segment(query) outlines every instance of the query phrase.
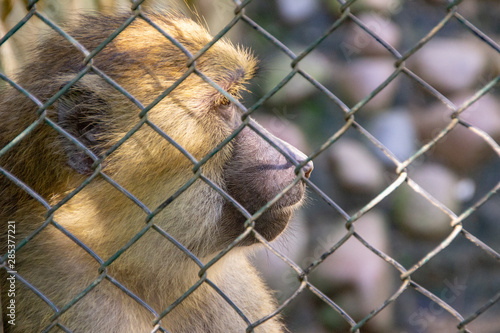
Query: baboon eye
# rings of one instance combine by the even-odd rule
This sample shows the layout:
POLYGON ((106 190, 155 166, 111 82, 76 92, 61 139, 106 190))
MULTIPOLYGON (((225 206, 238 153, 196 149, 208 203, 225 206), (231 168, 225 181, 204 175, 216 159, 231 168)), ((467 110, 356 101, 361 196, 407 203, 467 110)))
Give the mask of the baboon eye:
POLYGON ((233 103, 227 98, 223 98, 219 103, 218 110, 222 117, 226 119, 227 120, 231 120, 233 117, 235 113, 235 109, 233 103))

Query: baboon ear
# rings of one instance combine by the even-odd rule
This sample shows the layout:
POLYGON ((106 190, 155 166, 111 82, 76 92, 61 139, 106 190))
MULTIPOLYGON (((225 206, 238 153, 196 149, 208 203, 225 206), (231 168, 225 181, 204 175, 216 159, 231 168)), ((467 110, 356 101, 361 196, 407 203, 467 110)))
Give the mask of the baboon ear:
MULTIPOLYGON (((96 155, 99 155, 102 149, 102 141, 104 126, 102 126, 102 119, 108 111, 109 107, 106 102, 93 91, 88 88, 77 84, 57 100, 57 110, 58 124, 65 130, 96 155)), ((75 143, 71 142, 67 137, 61 138, 63 148, 67 156, 69 165, 78 172, 84 174, 88 174, 92 172, 92 167, 93 161, 86 152, 81 150, 75 143)))

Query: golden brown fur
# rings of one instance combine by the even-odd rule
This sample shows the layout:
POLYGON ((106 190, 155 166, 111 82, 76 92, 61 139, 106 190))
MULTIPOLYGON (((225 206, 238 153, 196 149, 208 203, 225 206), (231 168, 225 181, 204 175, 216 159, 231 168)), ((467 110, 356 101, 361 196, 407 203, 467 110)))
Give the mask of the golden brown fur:
MULTIPOLYGON (((151 228, 103 271, 98 270, 102 264, 63 232, 69 232, 103 261, 107 261, 146 226, 148 214, 102 177, 98 175, 78 193, 54 212, 52 221, 17 252, 16 268, 20 276, 40 291, 60 310, 95 281, 97 285, 55 321, 75 332, 151 332, 155 316, 111 282, 116 280, 159 314, 199 280, 199 267, 180 250, 159 233, 151 228)), ((92 64, 111 78, 144 105, 148 105, 185 73, 188 58, 159 32, 139 17, 92 59, 92 64)), ((91 70, 46 111, 46 117, 77 139, 99 158, 139 123, 140 108, 91 70)), ((198 160, 202 158, 231 133, 240 123, 239 110, 199 76, 192 74, 148 112, 148 121, 172 138, 198 160)), ((193 177, 193 163, 145 123, 125 142, 105 158, 101 166, 103 172, 153 211, 193 177)), ((57 204, 95 172, 94 160, 43 120, 31 133, 0 158, 0 166, 20 179, 52 206, 57 204)), ((252 214, 295 178, 293 165, 249 128, 245 128, 233 141, 210 159, 202 168, 202 174, 237 200, 252 214)), ((205 263, 241 233, 246 219, 214 189, 200 179, 152 218, 155 224, 182 244, 205 263)), ((247 247, 241 246, 232 250, 208 270, 208 278, 240 309, 251 323, 271 314, 277 305, 246 257, 247 247)), ((84 54, 54 32, 38 47, 33 59, 14 80, 44 103, 85 68, 84 54)), ((222 332, 244 332, 248 325, 212 287, 204 283, 162 319, 161 326, 173 333, 222 332)), ((235 97, 255 72, 256 61, 250 54, 226 41, 218 41, 196 63, 196 68, 235 97)), ((4 234, 7 220, 16 220, 17 242, 29 235, 47 221, 47 209, 0 173, 0 217, 4 234)), ((0 149, 39 117, 36 104, 10 87, 0 92, 0 149)), ((3 322, 7 332, 37 332, 50 325, 54 310, 18 280, 16 295, 16 327, 3 322)), ((177 14, 168 13, 159 15, 145 14, 193 54, 211 41, 212 37, 198 24, 177 14)), ((304 186, 298 183, 256 221, 256 230, 270 241, 281 233, 304 193, 304 186)), ((127 15, 111 16, 85 16, 66 30, 89 51, 93 50, 125 20, 127 15)), ((275 316, 256 328, 255 332, 284 332, 279 316, 275 316)), ((292 147, 274 138, 275 142, 293 158, 300 160, 305 157, 292 147)), ((6 273, 2 270, 2 302, 6 301, 6 273)), ((241 244, 250 245, 255 242, 251 235, 241 244)), ((2 243, 2 254, 6 253, 5 234, 2 243)), ((309 163, 306 167, 307 177, 312 167, 309 163)))

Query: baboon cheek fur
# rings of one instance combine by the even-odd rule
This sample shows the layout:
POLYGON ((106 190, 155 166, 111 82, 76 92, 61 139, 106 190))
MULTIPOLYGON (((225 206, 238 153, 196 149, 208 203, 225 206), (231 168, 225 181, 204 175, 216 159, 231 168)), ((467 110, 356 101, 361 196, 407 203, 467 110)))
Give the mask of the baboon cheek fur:
MULTIPOLYGON (((23 278, 48 298, 60 310, 96 281, 101 281, 57 319, 65 327, 75 332, 150 332, 155 315, 119 288, 118 283, 145 302, 157 313, 161 313, 199 280, 199 267, 181 250, 159 232, 165 232, 206 263, 244 231, 247 218, 217 191, 200 178, 171 202, 167 200, 194 177, 192 162, 165 137, 174 140, 199 161, 242 124, 241 111, 198 75, 192 74, 147 113, 148 120, 104 160, 99 167, 102 172, 61 207, 47 220, 47 209, 4 176, 0 176, 0 218, 2 222, 16 221, 16 240, 24 239, 48 222, 46 226, 17 252, 16 269, 23 278), (162 204, 166 207, 153 217, 154 225, 105 268, 91 255, 97 255, 104 263, 146 227, 148 214, 117 188, 116 183, 153 211, 162 204), (85 244, 91 254, 79 244, 85 244)), ((94 65, 146 107, 186 72, 187 56, 147 22, 138 17, 92 59, 94 65)), ((233 198, 250 214, 256 213, 296 179, 295 165, 252 129, 246 127, 200 168, 204 177, 233 198)), ((138 124, 141 109, 91 69, 46 110, 46 117, 98 157, 108 151, 138 124)), ((43 122, 0 158, 0 165, 29 186, 53 207, 95 172, 94 160, 67 138, 43 122)), ((258 241, 251 233, 207 271, 207 277, 237 306, 251 323, 275 312, 276 302, 247 259, 248 249, 258 241)), ((83 54, 57 33, 50 33, 34 50, 32 59, 14 80, 44 103, 65 86, 85 67, 83 54)), ((162 327, 173 333, 244 332, 248 325, 218 292, 204 283, 161 320, 162 327)), ((221 39, 196 61, 196 69, 236 98, 254 73, 257 62, 248 51, 221 39)), ((12 88, 0 90, 0 148, 5 146, 38 118, 36 104, 12 88)), ((6 332, 38 332, 50 324, 55 311, 23 283, 17 281, 17 326, 5 325, 6 332)), ((270 242, 285 229, 294 209, 301 203, 305 186, 300 180, 269 207, 255 222, 255 230, 270 242)), ((194 55, 213 38, 196 22, 176 13, 143 13, 194 55)), ((109 16, 95 14, 81 17, 63 28, 91 52, 128 18, 128 14, 109 16)), ((299 164, 306 157, 290 145, 272 136, 252 120, 248 123, 299 164)), ((278 314, 257 327, 254 332, 285 332, 278 314)), ((2 270, 2 300, 7 300, 6 272, 2 270)), ((6 225, 2 225, 2 254, 6 253, 6 225)), ((312 168, 310 163, 306 165, 306 177, 312 168)))

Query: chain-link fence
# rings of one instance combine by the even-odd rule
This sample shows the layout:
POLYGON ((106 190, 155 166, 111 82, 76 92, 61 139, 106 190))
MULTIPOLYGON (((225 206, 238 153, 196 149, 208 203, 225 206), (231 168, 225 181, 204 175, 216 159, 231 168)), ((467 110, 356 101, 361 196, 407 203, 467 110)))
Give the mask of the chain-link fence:
MULTIPOLYGON (((278 1, 272 6, 259 0, 193 3, 220 24, 219 14, 229 21, 204 48, 193 54, 179 41, 157 27, 143 8, 149 1, 132 1, 130 14, 112 34, 95 49, 87 49, 44 12, 63 5, 53 1, 2 1, 2 12, 0 89, 15 89, 37 105, 36 118, 28 127, 17 129, 18 135, 0 150, 0 157, 5 156, 41 124, 47 124, 93 158, 92 174, 53 205, 10 170, 0 165, 3 180, 13 183, 39 202, 46 209, 45 220, 25 239, 17 239, 15 250, 20 251, 47 228, 56 228, 90 255, 100 268, 98 278, 82 288, 76 297, 61 307, 40 291, 39 286, 24 279, 22 272, 12 274, 43 301, 39 305, 53 310, 51 323, 43 332, 70 331, 60 318, 104 281, 108 281, 152 314, 151 331, 166 332, 161 323, 168 322, 168 314, 202 285, 207 285, 221 295, 247 324, 249 332, 278 313, 284 314, 290 330, 296 332, 350 331, 453 332, 496 332, 500 330, 499 200, 496 194, 500 186, 500 119, 500 102, 496 89, 500 80, 500 29, 497 18, 498 4, 494 1, 412 1, 329 1, 278 1), (272 110, 273 120, 262 118, 263 124, 296 138, 295 119, 313 147, 306 161, 296 164, 297 171, 311 160, 317 167, 310 180, 300 175, 283 192, 251 215, 203 173, 203 167, 247 126, 266 136, 250 125, 248 116, 257 114, 262 109, 272 110), (135 20, 143 20, 157 29, 186 56, 185 73, 149 105, 144 105, 94 64, 93 59, 135 20), (191 75, 196 75, 238 106, 243 113, 241 126, 205 156, 198 160, 148 119, 148 112, 191 75), (89 73, 96 74, 141 110, 136 125, 113 146, 98 157, 47 116, 47 109, 89 73), (101 165, 143 126, 149 126, 191 161, 192 177, 158 207, 149 207, 102 171, 101 165), (219 193, 245 216, 245 231, 206 264, 156 224, 155 216, 196 182, 200 180, 219 193), (188 255, 199 268, 199 280, 176 301, 159 313, 108 273, 107 269, 147 233, 156 233, 188 255), (54 214, 97 177, 101 177, 148 215, 143 228, 109 258, 100 257, 54 218, 54 214), (272 285, 280 290, 278 309, 253 323, 208 277, 207 271, 251 233, 268 249, 268 260, 277 260, 282 270, 272 278, 278 268, 268 269, 272 285), (83 54, 82 70, 48 100, 41 100, 16 82, 15 72, 24 50, 14 40, 26 23, 34 21, 59 34, 83 54), (236 30, 236 37, 256 44, 256 53, 271 47, 279 64, 286 64, 283 77, 270 79, 254 89, 263 93, 249 96, 245 107, 198 69, 197 62, 217 41, 236 30), (284 249, 277 243, 268 243, 254 228, 254 221, 297 182, 305 182, 311 198, 300 219, 309 223, 302 231, 310 236, 301 248, 292 241, 284 249), (481 66, 475 71, 467 67, 477 62, 470 50, 481 50, 481 66), (5 22, 21 9, 26 8, 25 16, 9 26, 5 22), (286 29, 274 24, 278 12, 288 20, 286 29), (337 59, 339 67, 330 72, 327 67, 330 56, 337 59), (398 33, 391 34, 391 18, 400 20, 398 33), (400 112, 401 105, 415 105, 413 113, 400 112), (452 67, 457 52, 467 60, 452 67), (472 77, 453 75, 458 67, 472 77), (456 37, 458 32, 467 35, 466 42, 456 37), (449 98, 459 90, 460 98, 449 98), (295 111, 293 104, 302 106, 300 111, 295 111), (243 36, 243 30, 255 37, 243 36), (469 278, 457 282, 457 276, 469 278), (452 169, 458 176, 449 176, 452 169)), ((9 273, 9 253, 3 253, 3 268, 9 273)), ((1 311, 8 312, 8 299, 3 298, 1 311)), ((7 232, 7 216, 2 216, 3 233, 7 232)), ((106 3, 111 10, 113 2, 95 1, 93 5, 106 3)), ((271 68, 261 76, 273 76, 271 68)))

